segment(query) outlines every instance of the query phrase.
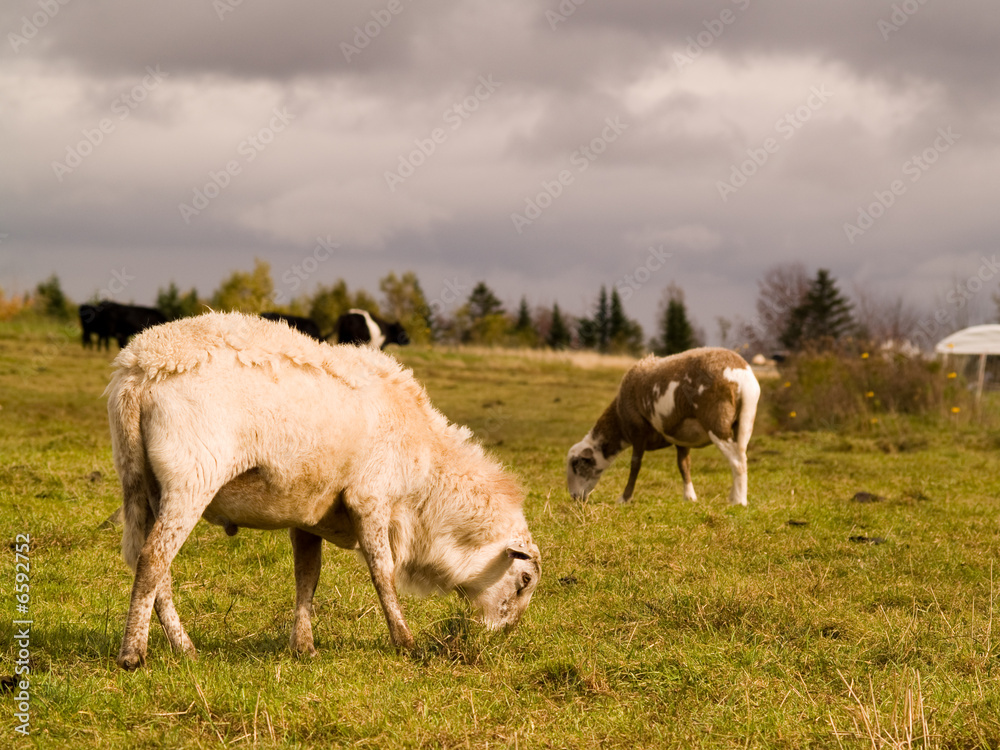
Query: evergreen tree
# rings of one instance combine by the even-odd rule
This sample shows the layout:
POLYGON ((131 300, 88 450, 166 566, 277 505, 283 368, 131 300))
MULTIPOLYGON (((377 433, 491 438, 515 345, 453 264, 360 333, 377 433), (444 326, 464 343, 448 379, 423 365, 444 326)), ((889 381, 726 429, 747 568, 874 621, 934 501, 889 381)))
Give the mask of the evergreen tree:
POLYGON ((61 288, 61 284, 57 275, 53 273, 47 280, 38 284, 35 291, 36 303, 36 309, 43 315, 61 320, 69 320, 73 315, 72 305, 61 288))
POLYGON ((810 283, 804 301, 793 309, 786 328, 781 337, 781 344, 792 350, 798 350, 810 343, 820 344, 824 341, 835 341, 852 332, 854 328, 854 323, 851 310, 851 304, 839 291, 834 280, 827 269, 819 269, 815 278, 810 283))
POLYGON ((602 284, 593 317, 580 319, 578 323, 578 331, 581 345, 585 348, 592 348, 602 352, 608 351, 611 335, 611 316, 606 288, 602 284))
POLYGON ((480 281, 474 288, 467 301, 468 309, 470 317, 474 321, 484 318, 490 315, 503 315, 504 311, 503 306, 492 290, 488 287, 484 281, 480 281))
POLYGON ((522 296, 519 306, 516 323, 513 330, 518 333, 528 331, 534 331, 534 326, 526 297, 522 296))
POLYGON ((617 288, 613 288, 610 299, 608 322, 609 350, 616 352, 625 352, 636 355, 642 352, 643 332, 638 322, 628 318, 624 311, 623 305, 617 288))
POLYGON ((571 344, 571 337, 569 329, 556 302, 553 306, 550 328, 546 341, 547 345, 553 349, 565 349, 571 344))
POLYGON ((697 344, 693 327, 688 318, 683 292, 677 285, 671 284, 665 291, 664 299, 661 303, 660 322, 660 338, 651 342, 653 350, 657 355, 666 356, 688 350, 697 344))
POLYGON ((171 281, 167 289, 158 288, 156 306, 164 315, 168 321, 199 314, 201 307, 196 290, 192 288, 188 293, 182 296, 175 282, 171 281))
POLYGON ((510 329, 511 324, 499 299, 483 280, 476 284, 466 302, 455 312, 454 321, 461 342, 493 346, 502 344, 510 329))
POLYGON ((537 346, 538 342, 538 331, 532 317, 531 312, 526 297, 522 297, 519 305, 517 317, 513 330, 513 335, 516 342, 519 346, 532 347, 537 346))
POLYGON ((624 312, 623 305, 617 288, 613 288, 611 293, 608 317, 608 340, 612 341, 626 333, 628 327, 629 321, 624 312))

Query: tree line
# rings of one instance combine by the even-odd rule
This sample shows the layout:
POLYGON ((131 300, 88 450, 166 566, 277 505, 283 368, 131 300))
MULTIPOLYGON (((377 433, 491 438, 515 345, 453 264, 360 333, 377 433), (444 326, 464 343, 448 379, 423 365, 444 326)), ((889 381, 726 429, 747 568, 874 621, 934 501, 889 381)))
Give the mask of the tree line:
MULTIPOLYGON (((272 311, 312 318, 324 334, 332 333, 338 316, 357 307, 403 324, 413 342, 496 346, 588 349, 604 353, 638 355, 648 351, 665 356, 706 343, 705 332, 689 318, 683 290, 673 282, 663 290, 657 314, 655 335, 647 339, 640 324, 627 315, 618 288, 601 286, 587 315, 578 317, 565 313, 558 304, 532 307, 523 296, 515 310, 509 310, 485 281, 479 281, 456 309, 446 310, 437 302, 430 304, 414 271, 390 272, 379 281, 377 297, 364 289, 351 289, 342 278, 279 305, 269 263, 258 259, 250 271, 234 271, 206 298, 193 288, 183 291, 173 282, 157 290, 156 305, 169 320, 199 314, 207 309, 253 313, 272 311)), ((931 342, 920 339, 922 320, 918 310, 899 298, 887 301, 858 288, 852 301, 843 293, 829 269, 820 268, 811 277, 801 263, 784 263, 769 268, 758 282, 758 295, 753 318, 716 318, 720 343, 750 356, 759 353, 770 355, 827 346, 851 339, 916 343, 926 349, 931 342)), ((7 298, 0 288, 0 321, 26 311, 68 321, 76 316, 76 306, 64 295, 57 275, 53 275, 21 298, 7 298)), ((994 297, 1000 319, 1000 295, 994 297)))

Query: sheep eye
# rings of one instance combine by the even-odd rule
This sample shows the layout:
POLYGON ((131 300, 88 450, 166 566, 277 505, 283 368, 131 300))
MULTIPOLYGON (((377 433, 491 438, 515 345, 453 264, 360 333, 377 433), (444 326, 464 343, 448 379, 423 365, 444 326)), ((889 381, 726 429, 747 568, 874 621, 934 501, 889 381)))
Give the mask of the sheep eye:
POLYGON ((521 586, 519 591, 522 590, 530 585, 532 581, 532 574, 525 572, 521 576, 521 586))

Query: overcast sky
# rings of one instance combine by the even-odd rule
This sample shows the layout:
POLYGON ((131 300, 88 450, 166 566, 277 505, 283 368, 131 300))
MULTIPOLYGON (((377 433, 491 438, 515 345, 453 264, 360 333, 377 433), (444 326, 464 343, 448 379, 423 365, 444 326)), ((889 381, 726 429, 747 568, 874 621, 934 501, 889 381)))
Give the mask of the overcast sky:
POLYGON ((385 272, 415 270, 429 299, 448 307, 484 279, 512 309, 521 297, 579 315, 588 312, 601 285, 620 287, 627 312, 652 333, 661 292, 671 282, 684 289, 691 316, 714 340, 717 316, 752 318, 758 278, 772 264, 800 260, 810 270, 830 268, 845 293, 858 284, 887 297, 902 295, 932 314, 992 320, 1000 270, 992 261, 1000 249, 1000 14, 994 0, 724 0, 668 3, 649 0, 263 2, 257 0, 139 3, 120 0, 9 0, 0 11, 0 287, 24 292, 55 271, 76 301, 102 292, 120 301, 150 304, 170 280, 207 296, 232 270, 252 268, 255 256, 271 263, 278 290, 292 296, 341 277, 372 292, 385 272))

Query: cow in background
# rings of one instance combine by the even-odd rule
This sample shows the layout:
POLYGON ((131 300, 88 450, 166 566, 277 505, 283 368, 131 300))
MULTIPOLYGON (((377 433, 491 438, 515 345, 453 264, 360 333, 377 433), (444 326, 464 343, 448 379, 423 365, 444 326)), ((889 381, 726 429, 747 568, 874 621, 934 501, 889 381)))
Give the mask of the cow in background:
POLYGON ((288 315, 276 312, 267 312, 259 314, 261 318, 272 321, 283 321, 293 328, 319 341, 324 341, 329 337, 322 335, 318 326, 311 318, 307 317, 288 315))
POLYGON ((147 328, 167 322, 164 314, 156 308, 128 305, 111 302, 104 302, 103 314, 109 316, 112 334, 118 342, 120 348, 124 348, 128 343, 129 339, 147 328))
POLYGON ((93 336, 97 335, 98 338, 97 345, 98 350, 102 342, 107 350, 109 346, 107 333, 102 336, 102 333, 98 319, 99 317, 100 309, 99 305, 85 303, 78 306, 79 318, 82 331, 82 344, 84 348, 89 348, 94 347, 93 336))
POLYGON ((105 349, 109 349, 109 339, 114 338, 123 349, 131 337, 148 328, 166 322, 166 318, 160 310, 154 308, 121 304, 105 300, 95 305, 88 304, 80 305, 79 310, 81 326, 83 330, 82 341, 84 347, 89 347, 92 342, 92 336, 96 334, 98 350, 103 343, 105 349))
POLYGON ((360 309, 352 309, 338 318, 336 328, 338 342, 342 344, 369 345, 377 349, 383 349, 389 344, 405 345, 409 343, 409 338, 403 326, 399 322, 391 323, 360 309))

